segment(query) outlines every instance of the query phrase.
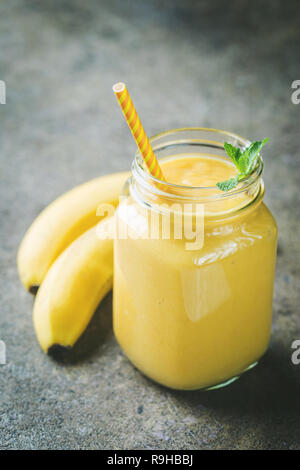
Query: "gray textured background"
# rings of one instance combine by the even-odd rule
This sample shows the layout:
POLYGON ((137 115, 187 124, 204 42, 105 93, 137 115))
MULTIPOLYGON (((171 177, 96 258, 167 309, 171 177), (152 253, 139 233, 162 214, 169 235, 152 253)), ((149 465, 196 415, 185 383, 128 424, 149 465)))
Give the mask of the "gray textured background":
POLYGON ((300 79, 299 52, 300 46, 299 1, 223 1, 107 0, 100 1, 0 0, 0 79, 7 83, 7 105, 0 105, 0 211, 1 244, 0 249, 0 338, 7 344, 7 364, 0 367, 0 448, 44 449, 49 448, 177 449, 220 448, 245 449, 300 448, 300 366, 291 365, 291 342, 300 336, 299 303, 300 256, 299 130, 300 106, 291 104, 291 81, 300 79), (135 148, 111 91, 112 84, 120 79, 127 83, 148 133, 152 134, 170 128, 186 126, 205 126, 231 130, 251 139, 270 137, 270 142, 264 151, 265 163, 266 201, 277 219, 279 228, 279 250, 274 308, 274 325, 270 348, 258 367, 229 388, 213 392, 175 392, 156 385, 137 372, 120 352, 111 330, 111 297, 107 297, 77 347, 70 363, 54 362, 41 352, 34 335, 31 318, 33 299, 20 285, 15 264, 17 247, 26 229, 38 213, 53 199, 73 186, 97 175, 128 168, 135 148))

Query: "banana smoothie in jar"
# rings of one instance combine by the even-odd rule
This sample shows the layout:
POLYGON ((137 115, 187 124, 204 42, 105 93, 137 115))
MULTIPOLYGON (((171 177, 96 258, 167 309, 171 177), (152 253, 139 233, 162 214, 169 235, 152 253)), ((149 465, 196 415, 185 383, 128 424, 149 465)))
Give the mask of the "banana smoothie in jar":
POLYGON ((260 155, 252 172, 234 188, 226 192, 219 190, 216 183, 236 176, 237 169, 225 152, 223 143, 228 142, 243 151, 251 142, 234 134, 213 129, 192 128, 174 130, 155 136, 151 141, 155 154, 159 159, 166 182, 157 181, 146 169, 140 155, 136 154, 126 191, 116 212, 116 235, 114 245, 114 275, 113 324, 115 335, 123 351, 138 369, 152 379, 168 387, 186 390, 211 388, 228 384, 237 378, 243 372, 254 366, 266 350, 269 342, 271 326, 273 289, 276 255, 277 232, 275 220, 263 201, 264 187, 261 177, 263 165, 260 155))

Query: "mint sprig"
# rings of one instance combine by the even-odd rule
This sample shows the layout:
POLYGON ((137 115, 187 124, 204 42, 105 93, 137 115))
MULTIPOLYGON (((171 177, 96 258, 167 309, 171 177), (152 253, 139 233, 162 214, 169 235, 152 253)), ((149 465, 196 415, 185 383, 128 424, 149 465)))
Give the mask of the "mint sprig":
POLYGON ((265 140, 252 142, 243 152, 238 148, 229 143, 225 142, 224 144, 224 148, 227 154, 235 165, 239 171, 238 175, 227 180, 222 182, 219 182, 215 185, 222 191, 226 192, 236 187, 240 181, 244 179, 251 174, 255 167, 258 159, 259 153, 261 149, 269 139, 267 137, 265 140))

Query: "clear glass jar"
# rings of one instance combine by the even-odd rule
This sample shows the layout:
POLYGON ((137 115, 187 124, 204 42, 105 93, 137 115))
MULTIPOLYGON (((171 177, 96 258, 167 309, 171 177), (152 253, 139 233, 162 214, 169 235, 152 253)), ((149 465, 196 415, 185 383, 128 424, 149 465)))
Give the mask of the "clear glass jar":
MULTIPOLYGON (((261 157, 252 174, 236 188, 226 193, 221 193, 215 186, 201 187, 181 186, 167 183, 162 186, 145 170, 141 157, 137 152, 132 167, 132 176, 128 183, 127 190, 116 212, 118 228, 114 249, 114 301, 113 324, 116 337, 122 349, 135 366, 148 377, 171 388, 188 390, 213 388, 226 385, 239 377, 241 373, 255 365, 268 346, 271 326, 273 286, 276 256, 277 230, 274 218, 263 202, 264 186, 261 178, 263 163, 261 157), (191 248, 189 236, 183 233, 181 237, 175 236, 181 217, 175 217, 176 208, 188 204, 190 225, 199 236, 196 245, 191 248), (168 236, 162 234, 162 217, 169 215, 170 227, 168 236), (150 218, 161 230, 149 232, 150 218), (201 224, 197 225, 193 218, 202 211, 201 224)), ((150 140, 158 160, 184 156, 202 156, 228 160, 223 147, 225 140, 243 149, 251 143, 234 134, 214 129, 192 128, 172 130, 155 136, 150 140)))

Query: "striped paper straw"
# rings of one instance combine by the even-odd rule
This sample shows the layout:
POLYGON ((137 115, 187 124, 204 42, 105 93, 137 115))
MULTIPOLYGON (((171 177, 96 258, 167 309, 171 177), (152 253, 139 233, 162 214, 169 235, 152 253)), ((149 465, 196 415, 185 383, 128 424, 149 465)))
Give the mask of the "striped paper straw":
POLYGON ((160 180, 165 181, 162 171, 156 158, 148 138, 144 130, 138 115, 136 111, 127 89, 124 83, 118 83, 113 86, 113 90, 116 96, 126 120, 141 154, 150 174, 160 180))

